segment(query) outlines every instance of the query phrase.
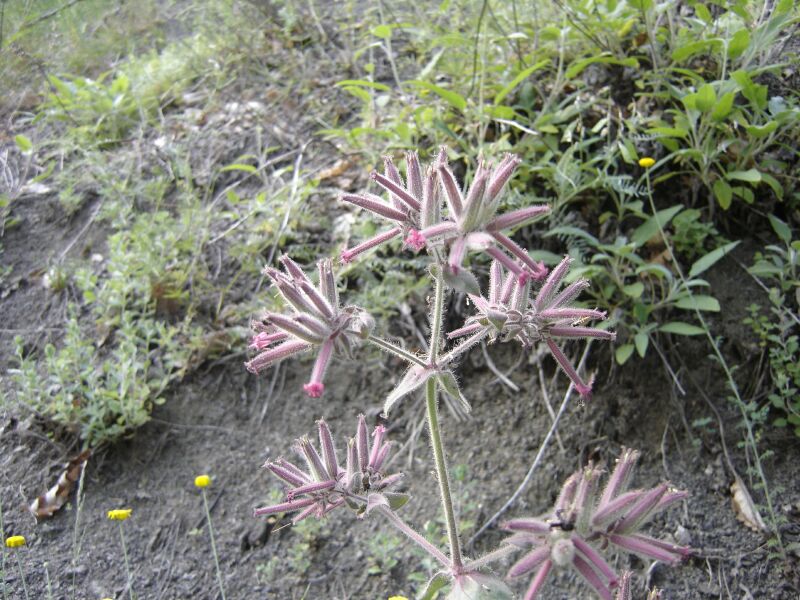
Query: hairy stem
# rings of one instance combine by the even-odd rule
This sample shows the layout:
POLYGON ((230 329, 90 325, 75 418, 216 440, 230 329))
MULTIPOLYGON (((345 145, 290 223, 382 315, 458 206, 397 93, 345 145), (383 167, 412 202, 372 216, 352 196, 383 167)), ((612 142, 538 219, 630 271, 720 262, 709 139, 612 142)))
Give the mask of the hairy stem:
POLYGON ((418 366, 425 367, 426 363, 416 355, 382 338, 372 335, 367 338, 367 341, 380 348, 410 363, 417 364, 418 366))
POLYGON ((462 561, 460 544, 450 488, 449 476, 439 427, 436 385, 435 379, 431 377, 426 384, 427 412, 431 441, 444 514, 451 553, 452 565, 454 569, 461 569, 462 561))
POLYGON ((433 558, 446 567, 450 567, 450 561, 446 555, 423 536, 406 523, 392 510, 384 506, 379 506, 375 509, 385 516, 394 527, 419 546, 433 558))
POLYGON ((435 365, 438 355, 439 346, 441 339, 441 332, 444 308, 444 296, 445 288, 443 276, 443 272, 444 264, 437 264, 437 273, 435 279, 435 297, 431 315, 431 336, 429 346, 429 354, 428 361, 430 365, 435 365))
POLYGON ((488 336, 490 332, 489 328, 484 328, 466 338, 451 350, 442 356, 440 360, 441 366, 447 365, 472 347, 488 336))
MULTIPOLYGON (((447 530, 451 553, 452 567, 458 571, 462 566, 462 558, 457 526, 450 489, 449 475, 439 426, 438 413, 438 403, 435 377, 426 382, 427 415, 432 447, 447 530)), ((445 287, 443 275, 443 266, 440 262, 435 279, 435 297, 431 317, 431 340, 429 346, 429 365, 435 365, 441 337, 441 329, 443 320, 445 287)))
POLYGON ((465 566, 465 571, 474 571, 489 565, 492 563, 502 559, 509 555, 518 551, 518 548, 511 544, 505 544, 474 560, 468 561, 465 566))

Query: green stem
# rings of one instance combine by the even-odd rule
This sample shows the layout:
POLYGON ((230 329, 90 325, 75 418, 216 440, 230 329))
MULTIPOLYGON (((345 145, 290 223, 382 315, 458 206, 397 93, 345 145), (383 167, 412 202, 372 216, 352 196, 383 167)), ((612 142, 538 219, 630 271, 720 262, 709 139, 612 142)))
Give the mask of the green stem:
MULTIPOLYGON (((458 571, 462 570, 462 558, 457 526, 450 489, 449 477, 439 424, 436 379, 431 377, 426 383, 427 415, 432 447, 449 541, 451 553, 452 566, 454 570, 458 571)), ((429 346, 429 365, 435 365, 437 358, 441 335, 444 307, 445 286, 443 276, 443 265, 439 262, 435 282, 435 296, 431 319, 431 338, 429 346)))
POLYGON ((127 579, 127 586, 129 594, 130 600, 135 600, 134 591, 133 593, 132 574, 130 568, 127 552, 124 536, 123 525, 122 526, 123 521, 119 521, 119 529, 120 533, 121 543, 126 571, 127 579))
POLYGON ((47 594, 48 600, 53 600, 53 595, 51 582, 49 574, 48 564, 46 561, 44 564, 45 577, 46 579, 46 584, 47 594))
POLYGON ((457 570, 461 570, 462 562, 460 544, 450 488, 449 477, 439 425, 438 416, 438 407, 435 378, 430 378, 426 384, 427 408, 427 415, 434 458, 441 497, 442 505, 444 511, 448 538, 451 552, 452 566, 457 570))
POLYGON ((202 489, 202 493, 207 520, 212 550, 215 562, 218 584, 221 594, 222 600, 226 600, 222 578, 215 541, 212 525, 209 507, 208 504, 205 489, 202 489))
POLYGON ((18 567, 23 588, 26 600, 28 600, 29 596, 26 581, 24 572, 21 561, 19 557, 19 552, 15 552, 15 555, 18 567))

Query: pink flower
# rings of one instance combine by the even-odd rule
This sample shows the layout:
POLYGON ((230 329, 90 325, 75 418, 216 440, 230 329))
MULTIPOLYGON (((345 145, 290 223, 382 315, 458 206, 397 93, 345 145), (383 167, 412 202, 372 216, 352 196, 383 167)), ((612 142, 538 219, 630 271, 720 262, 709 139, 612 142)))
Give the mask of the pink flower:
POLYGON ((525 518, 509 520, 501 527, 515 534, 506 540, 508 544, 531 549, 509 570, 508 577, 520 577, 534 572, 524 600, 532 600, 542 588, 550 571, 555 568, 573 568, 603 599, 610 600, 614 597, 613 591, 620 579, 596 548, 604 549, 610 543, 624 551, 674 565, 691 553, 689 549, 637 533, 639 529, 657 513, 687 496, 685 492, 672 490, 666 483, 648 490, 627 491, 631 473, 640 453, 632 450, 624 450, 602 494, 598 497, 598 482, 602 471, 590 465, 568 478, 551 513, 544 518, 525 518))
POLYGON ((522 279, 543 279, 547 272, 544 265, 533 260, 526 250, 502 233, 503 230, 523 225, 548 212, 550 208, 544 205, 531 206, 496 216, 504 188, 520 161, 515 155, 507 154, 495 168, 490 168, 481 160, 469 188, 462 192, 442 153, 436 168, 448 208, 448 219, 424 228, 416 234, 415 239, 424 239, 429 245, 437 242, 447 244, 450 250, 447 263, 451 274, 458 275, 463 261, 468 251, 483 251, 522 279))
POLYGON ((417 252, 425 246, 424 238, 418 235, 417 230, 438 223, 441 217, 441 201, 434 169, 429 167, 427 174, 423 177, 417 152, 407 152, 406 157, 406 181, 403 180, 389 156, 384 158, 384 175, 373 171, 371 178, 389 194, 389 202, 371 194, 342 194, 341 200, 360 207, 394 224, 393 228, 382 232, 370 239, 342 252, 340 256, 343 263, 350 263, 356 256, 381 245, 402 234, 405 239, 405 243, 417 252))
POLYGON ((284 272, 268 267, 264 272, 271 280, 291 310, 289 314, 267 313, 253 325, 257 332, 249 347, 260 352, 245 364, 248 370, 256 374, 289 356, 319 348, 310 381, 302 387, 310 397, 319 398, 324 390, 323 379, 333 354, 337 352, 350 356, 352 349, 368 336, 374 324, 373 319, 362 309, 352 306, 341 307, 330 259, 318 262, 319 283, 316 287, 295 262, 286 255, 280 258, 284 268, 284 272))
POLYGON ((374 428, 370 442, 364 415, 360 415, 355 436, 348 441, 345 466, 340 465, 331 432, 325 420, 317 421, 320 452, 307 437, 296 440, 295 450, 306 463, 305 470, 282 458, 265 463, 265 467, 289 486, 286 493, 286 501, 278 504, 255 509, 255 516, 301 511, 292 519, 296 523, 310 516, 322 517, 334 509, 345 504, 361 515, 367 510, 367 497, 377 494, 391 499, 395 505, 402 503, 406 496, 386 491, 402 480, 402 474, 386 475, 382 469, 391 447, 391 443, 385 440, 386 430, 380 425, 374 428))
POLYGON ((568 306, 589 283, 585 280, 579 280, 571 284, 559 293, 558 290, 569 269, 571 259, 566 256, 550 274, 536 295, 531 301, 531 282, 508 274, 505 278, 499 261, 493 262, 490 272, 489 299, 476 295, 470 295, 471 300, 478 310, 478 314, 468 319, 463 327, 448 334, 450 338, 461 337, 489 327, 494 338, 500 336, 503 340, 518 339, 525 347, 543 341, 559 365, 574 384, 575 388, 582 397, 588 399, 591 394, 591 382, 585 383, 553 339, 592 338, 615 340, 614 332, 579 325, 588 320, 606 319, 605 313, 597 310, 568 306))

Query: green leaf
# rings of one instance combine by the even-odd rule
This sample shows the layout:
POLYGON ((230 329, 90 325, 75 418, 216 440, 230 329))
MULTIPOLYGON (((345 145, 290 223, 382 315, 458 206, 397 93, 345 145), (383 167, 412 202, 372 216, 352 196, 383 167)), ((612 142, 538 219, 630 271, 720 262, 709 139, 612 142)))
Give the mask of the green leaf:
POLYGON ((739 29, 733 36, 729 42, 728 47, 728 56, 731 58, 736 58, 743 54, 749 45, 750 43, 750 33, 745 29, 739 29))
POLYGON ((705 84, 699 88, 696 94, 695 105, 697 109, 703 112, 707 112, 711 110, 716 102, 716 94, 712 84, 705 84))
POLYGON ((488 105, 483 108, 491 118, 498 119, 513 120, 516 115, 514 109, 508 106, 501 105, 499 106, 492 105, 488 105))
POLYGON ((674 305, 678 308, 688 310, 696 310, 714 312, 720 312, 720 307, 719 303, 714 297, 706 295, 693 295, 691 296, 685 296, 679 299, 674 305))
POLYGON ((634 341, 638 355, 644 359, 649 343, 649 335, 644 332, 638 332, 634 337, 634 341))
POLYGON ((615 357, 617 364, 622 365, 629 359, 632 354, 634 350, 634 344, 625 344, 618 347, 615 352, 615 357))
POLYGON ((660 137, 675 138, 682 138, 686 137, 690 134, 686 129, 671 127, 654 127, 646 130, 646 133, 660 137))
POLYGON ((711 112, 711 116, 714 121, 719 122, 723 121, 731 112, 735 96, 735 92, 727 92, 721 96, 711 112))
POLYGON ((705 5, 700 2, 695 2, 693 6, 694 11, 696 16, 707 24, 711 24, 713 22, 713 18, 709 10, 705 5))
POLYGON ((531 74, 545 66, 549 65, 551 61, 548 59, 540 61, 522 71, 495 96, 493 103, 497 105, 512 91, 522 82, 530 76, 531 74))
POLYGON ((33 145, 30 139, 26 136, 22 134, 19 134, 14 137, 14 140, 20 152, 24 154, 29 154, 33 150, 33 145))
POLYGON ((372 97, 368 91, 360 87, 354 86, 344 86, 343 89, 366 104, 368 104, 372 101, 372 97))
POLYGON ((766 86, 759 84, 755 84, 748 73, 742 69, 731 73, 731 78, 739 85, 743 95, 749 100, 754 107, 763 110, 767 105, 767 100, 768 90, 766 86))
POLYGON ((627 285, 622 288, 623 293, 628 296, 634 298, 640 298, 644 290, 644 286, 642 282, 635 282, 635 283, 627 285))
POLYGON ((749 125, 745 127, 746 132, 750 135, 757 138, 764 138, 777 129, 778 125, 777 121, 770 121, 762 126, 749 125))
POLYGON ((731 186, 725 181, 721 179, 717 179, 713 185, 713 192, 721 208, 727 210, 731 204, 733 195, 731 186))
POLYGON ((577 76, 586 68, 592 64, 602 63, 603 64, 611 64, 635 68, 639 66, 638 60, 631 57, 623 59, 619 59, 613 56, 607 55, 600 55, 579 60, 572 63, 565 73, 566 79, 571 79, 577 76))
POLYGON ((792 236, 791 228, 783 221, 769 213, 768 218, 773 229, 781 240, 786 243, 791 242, 792 236))
POLYGON ((251 165, 239 163, 234 163, 221 168, 221 172, 232 171, 243 171, 252 174, 259 172, 257 168, 251 165))
POLYGON ((761 173, 762 179, 763 182, 770 186, 773 191, 778 199, 782 200, 784 196, 784 192, 783 188, 779 182, 773 176, 766 173, 761 173))
POLYGON ((341 87, 342 86, 351 86, 366 87, 382 91, 389 91, 392 89, 390 87, 384 84, 370 81, 366 80, 355 80, 350 79, 346 80, 343 80, 336 83, 335 86, 341 87))
POLYGON ((382 24, 373 28, 370 32, 373 36, 383 39, 387 39, 391 37, 392 33, 392 28, 390 25, 382 24))
POLYGON ((441 573, 437 573, 428 581, 425 587, 417 597, 417 600, 432 600, 436 597, 437 593, 449 583, 449 578, 441 573))
POLYGON ((732 180, 743 181, 751 183, 757 183, 761 181, 761 175, 759 171, 753 168, 743 171, 732 171, 725 174, 725 178, 728 180, 732 180))
POLYGON ((721 41, 717 39, 705 40, 684 44, 673 52, 671 57, 674 62, 681 62, 699 53, 710 52, 721 46, 721 41))
POLYGON ((676 205, 669 208, 660 210, 653 216, 649 218, 633 232, 631 239, 636 246, 640 247, 644 244, 659 232, 659 222, 662 229, 666 227, 670 220, 685 207, 682 205, 676 205))
POLYGON ((738 245, 741 241, 734 241, 718 248, 710 252, 693 263, 690 269, 689 274, 690 278, 694 278, 704 272, 715 264, 738 245))
POLYGON ((466 99, 458 93, 424 81, 416 80, 411 80, 408 83, 435 93, 455 108, 461 111, 465 111, 467 104, 466 99))
POLYGON ((571 226, 560 226, 552 228, 544 234, 544 237, 549 237, 557 235, 565 235, 569 237, 575 237, 583 239, 596 249, 599 245, 599 241, 592 235, 580 228, 571 226))
POLYGON ((438 374, 437 378, 442 390, 454 399, 459 401, 465 413, 469 413, 471 410, 471 406, 462 393, 455 377, 451 371, 443 371, 438 374))
POLYGON ((734 195, 743 199, 747 204, 753 204, 755 200, 755 195, 751 188, 743 186, 735 186, 732 190, 734 195))
POLYGON ((403 507, 410 499, 410 495, 409 494, 393 492, 384 492, 383 494, 387 500, 390 508, 394 511, 396 511, 403 507))
POLYGON ((674 321, 665 324, 659 327, 659 331, 679 335, 690 336, 703 334, 705 331, 703 328, 683 322, 674 321))

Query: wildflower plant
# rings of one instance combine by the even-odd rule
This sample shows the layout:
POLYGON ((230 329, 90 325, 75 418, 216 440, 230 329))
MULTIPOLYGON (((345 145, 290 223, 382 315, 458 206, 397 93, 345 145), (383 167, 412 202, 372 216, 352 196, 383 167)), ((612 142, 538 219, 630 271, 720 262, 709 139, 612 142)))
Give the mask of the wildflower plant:
POLYGON ((211 484, 211 476, 204 474, 195 477, 194 482, 195 487, 201 491, 209 533, 211 548, 214 559, 218 586, 220 591, 220 596, 222 600, 226 600, 226 597, 223 582, 222 573, 220 567, 219 560, 213 528, 208 500, 206 490, 211 484))
MULTIPOLYGON (((6 547, 16 551, 14 552, 21 581, 23 587, 24 595, 27 600, 29 597, 25 575, 25 574, 19 554, 21 553, 17 549, 24 547, 26 544, 25 536, 17 535, 6 538, 5 543, 6 547)), ((5 580, 3 584, 5 592, 5 580)))
POLYGON ((311 398, 324 393, 323 377, 334 355, 350 356, 363 342, 371 344, 407 362, 407 370, 382 403, 386 414, 408 395, 424 388, 427 424, 449 548, 446 553, 422 536, 398 514, 410 497, 397 491, 403 475, 385 471, 391 444, 381 424, 369 434, 364 416, 359 416, 355 434, 339 446, 323 418, 317 422, 319 447, 306 437, 298 439, 293 449, 300 460, 269 459, 264 466, 285 484, 285 501, 255 510, 256 516, 291 512, 293 524, 310 517, 321 518, 342 507, 362 518, 376 516, 398 529, 433 558, 440 566, 419 597, 430 598, 449 584, 451 600, 513 597, 504 580, 486 571, 496 561, 525 546, 529 551, 509 572, 511 579, 536 571, 525 599, 535 597, 552 568, 573 567, 602 598, 610 598, 620 579, 599 552, 611 548, 674 564, 689 550, 640 534, 640 529, 655 514, 686 496, 664 484, 650 490, 627 490, 637 452, 625 451, 602 494, 596 492, 601 470, 591 466, 568 478, 552 514, 540 519, 514 519, 504 525, 515 534, 494 551, 473 560, 464 555, 457 526, 439 414, 439 399, 444 396, 468 411, 470 407, 457 382, 456 368, 462 355, 478 343, 515 341, 528 348, 543 342, 584 399, 591 397, 592 381, 584 381, 558 345, 559 340, 590 338, 613 341, 615 333, 591 325, 605 318, 605 313, 573 304, 590 282, 580 279, 565 285, 571 262, 567 256, 550 272, 508 236, 508 230, 530 223, 550 209, 539 205, 501 213, 502 195, 520 160, 508 154, 494 167, 481 159, 470 186, 458 186, 443 147, 433 163, 424 170, 415 151, 407 154, 405 180, 390 159, 385 159, 383 172, 371 177, 389 196, 385 199, 373 194, 343 194, 341 199, 389 221, 392 227, 340 254, 344 264, 393 239, 403 239, 405 250, 427 253, 433 288, 428 349, 424 354, 411 352, 374 333, 374 322, 365 308, 340 304, 332 260, 319 261, 317 285, 289 256, 280 258, 284 271, 269 267, 264 270, 287 305, 286 312, 268 312, 255 322, 251 347, 258 352, 246 365, 254 373, 295 354, 314 350, 317 354, 310 381, 302 387, 311 398), (450 289, 466 292, 475 310, 458 329, 443 332, 445 298, 450 289), (487 291, 484 295, 469 257, 477 252, 492 258, 487 291))
POLYGON ((130 600, 134 600, 136 597, 133 590, 133 585, 132 572, 130 566, 125 539, 123 523, 132 515, 132 509, 112 509, 107 512, 107 518, 118 523, 119 527, 120 539, 127 579, 126 584, 130 600))

